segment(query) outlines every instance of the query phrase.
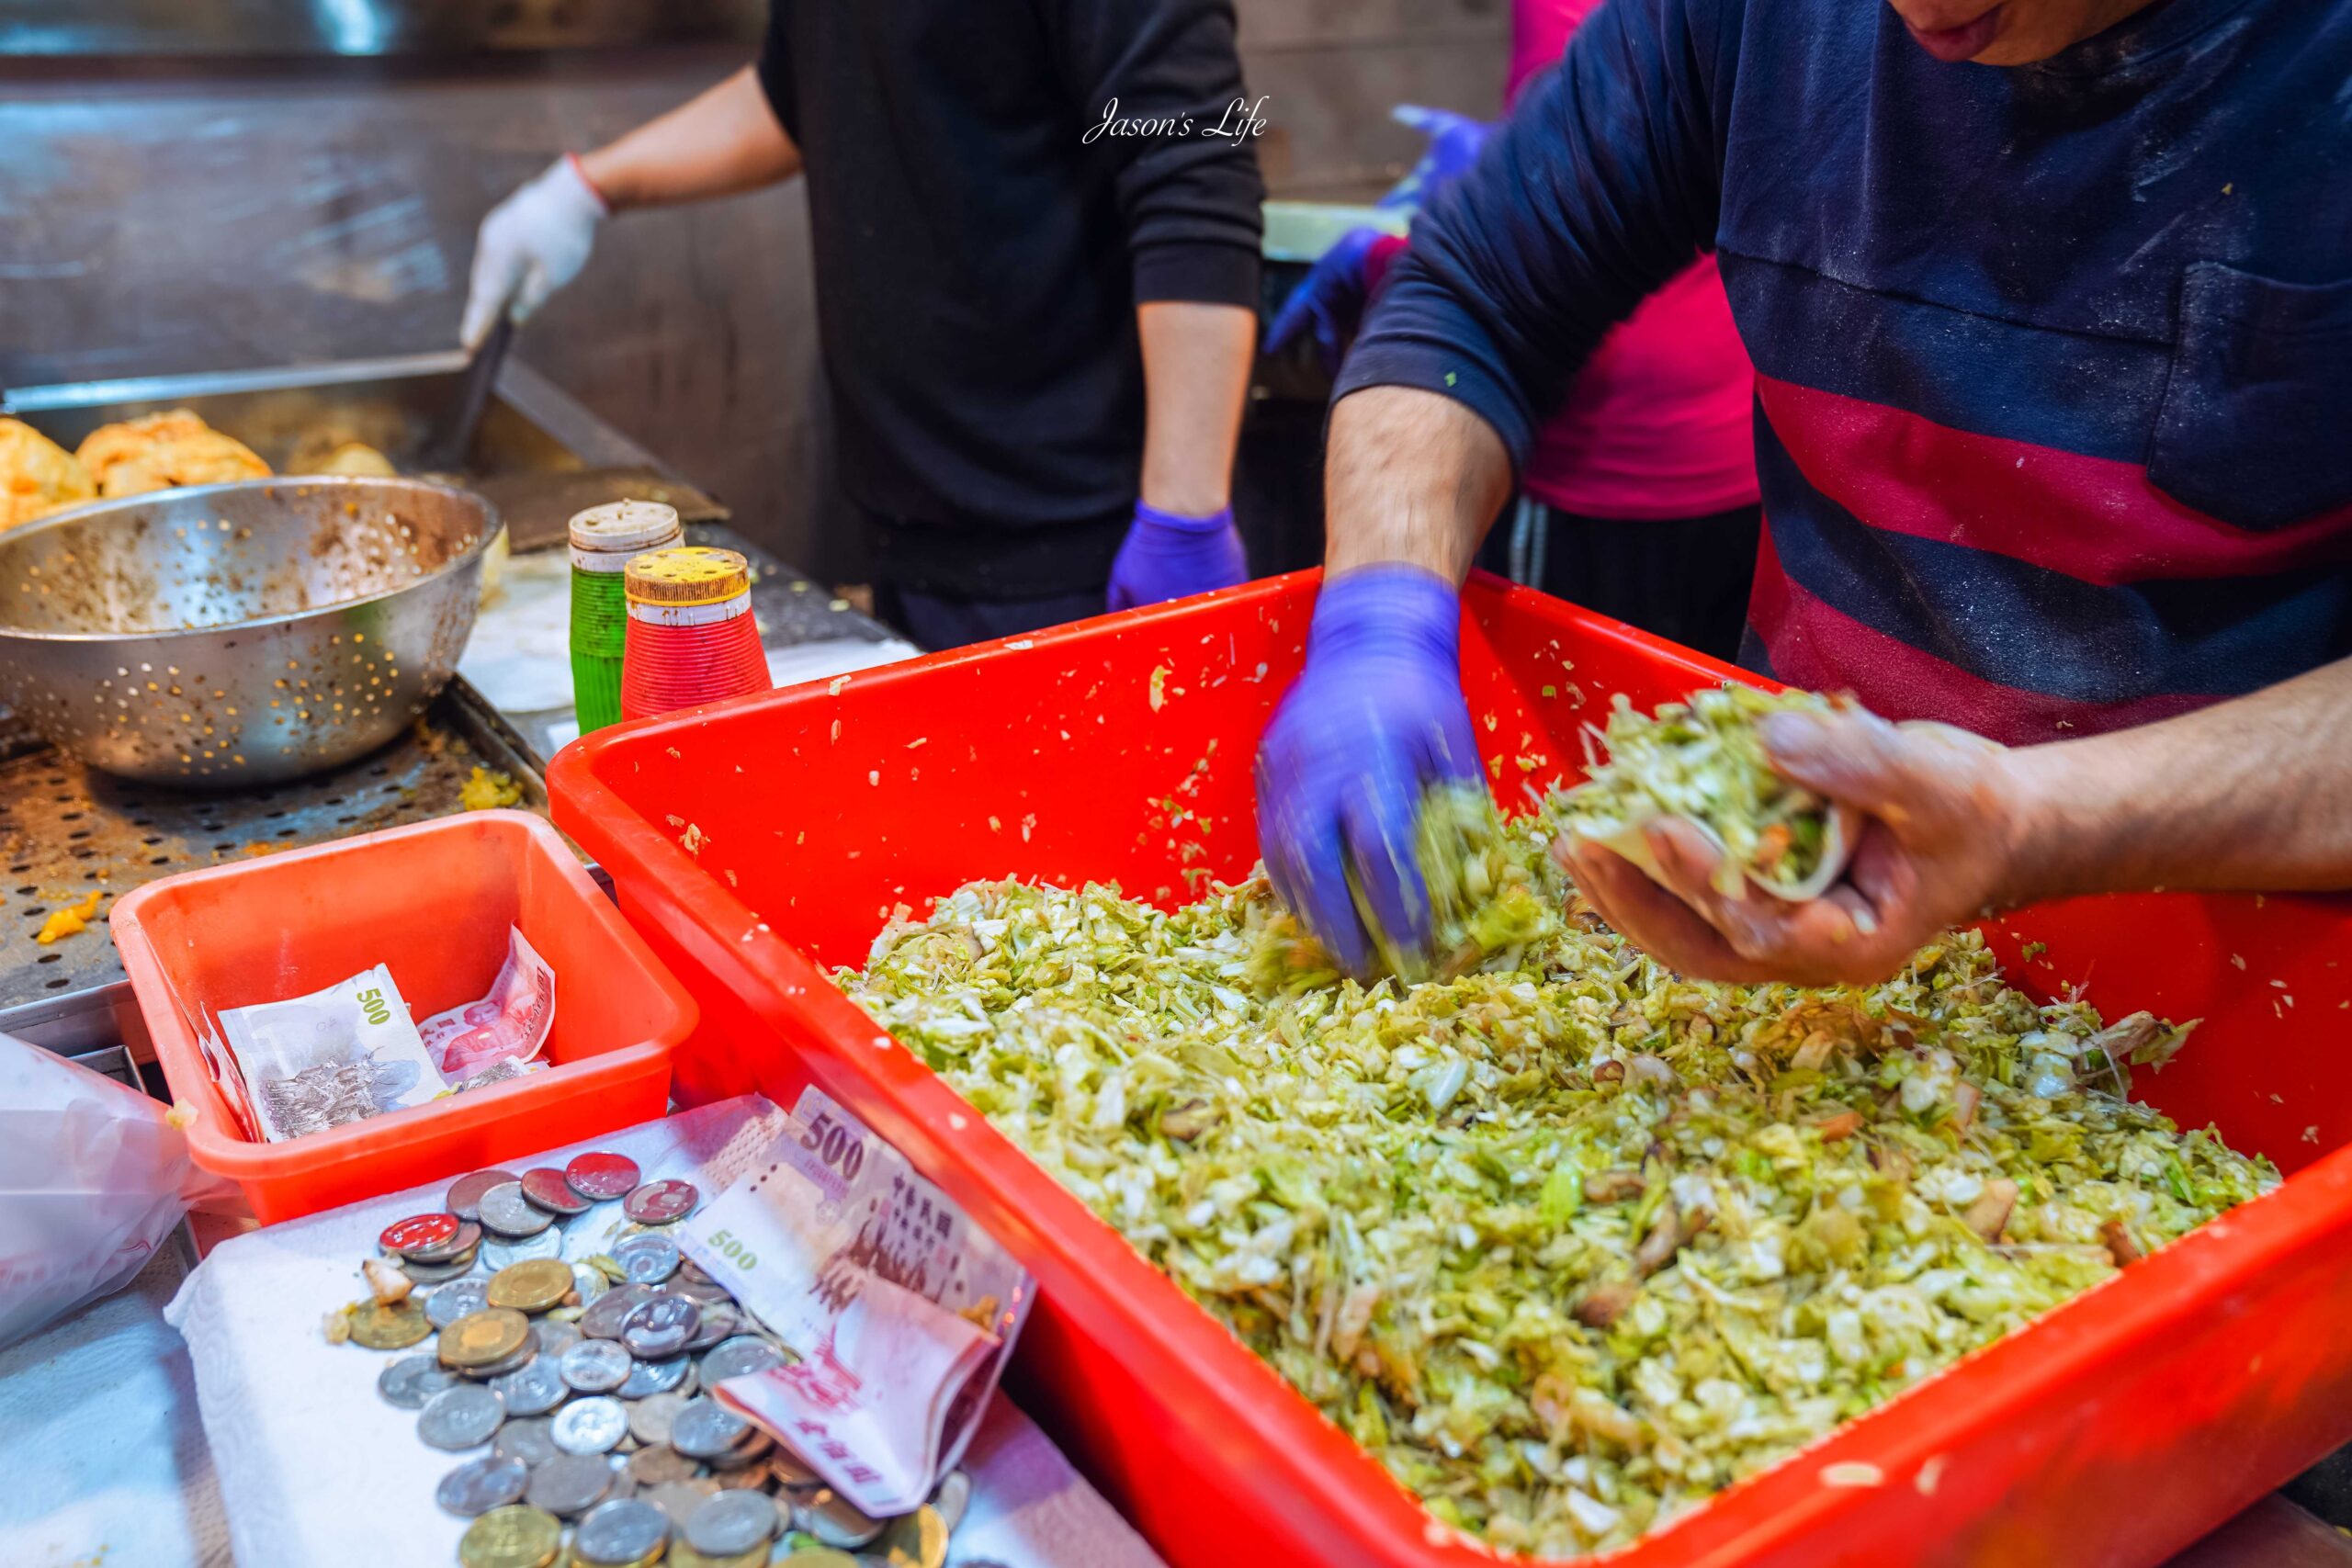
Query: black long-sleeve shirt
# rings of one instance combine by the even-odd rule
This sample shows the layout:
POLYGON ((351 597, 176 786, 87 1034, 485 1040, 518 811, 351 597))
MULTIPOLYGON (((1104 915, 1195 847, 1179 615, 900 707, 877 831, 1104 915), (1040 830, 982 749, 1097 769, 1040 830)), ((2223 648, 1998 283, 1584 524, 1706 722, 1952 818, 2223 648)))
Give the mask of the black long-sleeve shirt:
POLYGON ((820 322, 846 491, 876 518, 881 569, 903 588, 999 599, 1077 592, 1102 583, 1136 497, 1144 424, 1144 387, 1134 310, 1159 299, 1256 306, 1262 186, 1250 141, 1211 133, 1243 90, 1227 0, 775 0, 758 76, 783 126, 801 150, 808 186, 820 322), (1161 134, 1087 136, 1116 102, 1116 118, 1175 122, 1161 134))

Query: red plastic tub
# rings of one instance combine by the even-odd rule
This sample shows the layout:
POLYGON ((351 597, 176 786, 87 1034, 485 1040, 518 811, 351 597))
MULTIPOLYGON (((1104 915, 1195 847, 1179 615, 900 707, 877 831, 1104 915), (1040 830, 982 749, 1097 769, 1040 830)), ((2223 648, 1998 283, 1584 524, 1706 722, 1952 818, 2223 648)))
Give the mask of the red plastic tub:
POLYGON ((238 1184, 255 1217, 266 1224, 459 1173, 663 1115, 668 1104, 671 1052, 694 1030, 699 1010, 546 821, 521 812, 486 810, 159 879, 124 897, 111 911, 112 931, 175 1100, 195 1111, 187 1133, 195 1163, 238 1184), (248 1142, 208 1072, 196 1039, 197 1022, 239 1006, 310 993, 382 962, 419 1019, 486 994, 503 959, 514 926, 557 973, 547 1071, 284 1143, 248 1142))
MULTIPOLYGON (((836 992, 825 966, 858 963, 887 914, 976 877, 1106 878, 1166 903, 1200 870, 1238 878, 1255 858, 1250 770, 1256 736, 1298 662, 1315 581, 1306 574, 600 733, 561 753, 549 773, 558 819, 614 874, 623 908, 700 998, 724 1048, 680 1055, 682 1097, 757 1088, 787 1103, 811 1079, 866 1118, 1029 1263, 1044 1287, 1016 1367, 1019 1392, 1072 1457, 1178 1568, 1253 1563, 1469 1564, 1492 1558, 1436 1524, 1365 1454, 836 992)), ((2029 940, 2049 946, 2012 976, 2041 995, 2078 983, 2100 1007, 2204 1017, 2206 1026, 2162 1077, 2141 1074, 2143 1098, 2276 1159, 2291 1180, 1610 1560, 1632 1566, 2145 1565, 2187 1543, 2352 1434, 2352 919, 2342 899, 2152 897, 2076 902, 2036 910, 1993 931, 2012 964, 2029 940)), ((1558 601, 1480 578, 1465 592, 1464 682, 1501 794, 1570 773, 1614 691, 1647 705, 1734 671, 1558 601)))

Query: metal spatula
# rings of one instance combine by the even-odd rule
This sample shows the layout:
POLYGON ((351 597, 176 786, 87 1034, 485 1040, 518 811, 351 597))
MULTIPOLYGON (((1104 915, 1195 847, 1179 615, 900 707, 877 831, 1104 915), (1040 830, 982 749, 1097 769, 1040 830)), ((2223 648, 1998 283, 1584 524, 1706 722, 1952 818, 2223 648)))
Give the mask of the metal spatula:
POLYGON ((431 472, 455 474, 462 471, 475 434, 493 389, 514 330, 511 317, 502 314, 466 366, 455 395, 416 455, 414 468, 431 472))

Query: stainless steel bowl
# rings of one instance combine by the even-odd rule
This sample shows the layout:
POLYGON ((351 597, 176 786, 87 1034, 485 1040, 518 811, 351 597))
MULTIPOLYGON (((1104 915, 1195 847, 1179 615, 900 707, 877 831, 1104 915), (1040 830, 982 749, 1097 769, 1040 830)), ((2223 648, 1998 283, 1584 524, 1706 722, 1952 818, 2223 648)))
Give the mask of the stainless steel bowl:
POLYGON ((386 741, 421 712, 449 679, 475 621, 483 554, 499 526, 494 510, 476 494, 408 479, 300 478, 202 486, 86 505, 0 536, 0 697, 47 738, 99 769, 135 779, 213 790, 260 784, 334 767, 386 741))

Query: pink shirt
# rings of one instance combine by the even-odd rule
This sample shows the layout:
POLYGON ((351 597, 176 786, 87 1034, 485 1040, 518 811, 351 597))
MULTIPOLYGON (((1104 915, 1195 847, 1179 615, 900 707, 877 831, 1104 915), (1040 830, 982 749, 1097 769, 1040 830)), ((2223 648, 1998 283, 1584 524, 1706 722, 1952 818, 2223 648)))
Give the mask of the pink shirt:
MULTIPOLYGON (((1707 255, 1653 294, 1606 336, 1572 385, 1563 407, 1539 434, 1521 478, 1526 492, 1564 511, 1601 518, 1646 519, 1704 515, 1755 502, 1758 496, 1752 433, 1752 370, 1738 337, 1713 257, 1707 255)), ((1531 76, 1555 64, 1572 31, 1601 0, 1514 0, 1513 54, 1506 100, 1514 102, 1531 76)))

